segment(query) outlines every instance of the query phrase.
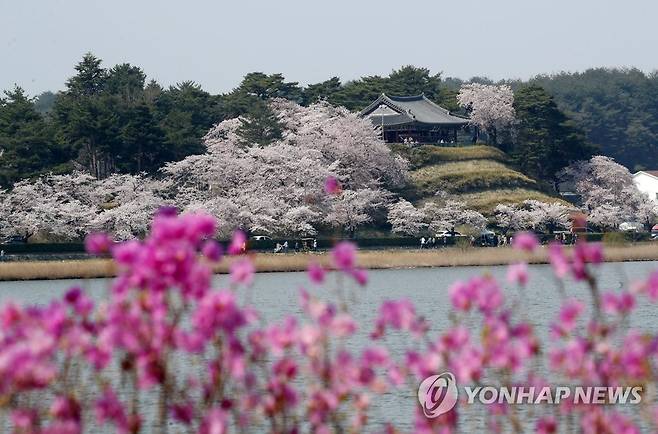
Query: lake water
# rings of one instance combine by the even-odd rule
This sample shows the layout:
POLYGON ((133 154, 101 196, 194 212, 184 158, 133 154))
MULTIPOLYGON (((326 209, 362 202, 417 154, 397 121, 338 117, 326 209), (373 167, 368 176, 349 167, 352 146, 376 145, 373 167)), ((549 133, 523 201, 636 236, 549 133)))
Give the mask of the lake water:
MULTIPOLYGON (((444 330, 449 326, 448 313, 450 309, 448 289, 452 282, 478 274, 490 273, 504 285, 509 296, 518 297, 518 289, 505 283, 506 267, 456 267, 452 268, 385 270, 369 271, 369 285, 364 289, 349 285, 344 289, 342 296, 350 312, 358 321, 361 326, 356 336, 348 343, 348 347, 359 348, 365 345, 377 315, 378 308, 383 300, 407 298, 414 303, 419 313, 430 319, 433 333, 444 330)), ((302 315, 298 303, 298 289, 303 285, 320 298, 336 300, 336 291, 313 289, 304 273, 262 273, 257 276, 253 287, 240 293, 242 299, 254 305, 267 321, 275 321, 290 314, 302 315)), ((561 299, 557 284, 548 265, 530 266, 530 282, 524 293, 522 307, 517 310, 517 317, 531 322, 543 343, 547 340, 549 325, 558 312, 561 299)), ((74 285, 82 285, 96 299, 103 298, 110 281, 105 278, 84 281, 68 280, 54 281, 0 282, 0 303, 11 300, 25 304, 45 303, 54 298, 61 296, 66 289, 74 285)), ((416 404, 415 390, 403 390, 389 393, 373 400, 371 413, 373 429, 382 420, 394 422, 401 429, 408 430, 411 426, 413 408, 416 404)), ((601 290, 617 290, 628 286, 629 282, 645 277, 658 266, 658 262, 606 263, 597 269, 601 290)), ((658 307, 640 299, 630 326, 655 333, 658 323, 658 307)), ((385 343, 391 353, 399 357, 414 343, 404 336, 392 334, 385 343)), ((465 432, 485 432, 481 413, 474 412, 469 417, 462 417, 465 432)), ((589 303, 589 293, 583 285, 569 284, 566 293, 589 303)), ((228 276, 217 276, 217 286, 221 286, 228 276)), ((335 282, 334 277, 330 275, 329 282, 335 282)))

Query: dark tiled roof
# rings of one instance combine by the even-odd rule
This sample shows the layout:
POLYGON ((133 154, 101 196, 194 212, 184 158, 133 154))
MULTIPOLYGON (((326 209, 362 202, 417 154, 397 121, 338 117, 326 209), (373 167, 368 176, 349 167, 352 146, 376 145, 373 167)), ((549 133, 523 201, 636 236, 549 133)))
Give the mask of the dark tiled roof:
POLYGON ((360 115, 364 118, 384 104, 399 114, 397 115, 386 115, 382 116, 374 115, 372 118, 373 123, 378 124, 382 117, 384 125, 397 125, 403 123, 416 122, 428 124, 451 125, 466 125, 470 120, 453 115, 446 109, 439 106, 428 99, 424 95, 412 96, 389 96, 382 94, 377 100, 361 111, 360 115), (387 120, 388 116, 392 119, 387 120))
POLYGON ((401 125, 404 124, 411 123, 415 120, 413 118, 406 114, 385 115, 381 116, 376 114, 371 116, 371 120, 373 124, 387 126, 401 125))

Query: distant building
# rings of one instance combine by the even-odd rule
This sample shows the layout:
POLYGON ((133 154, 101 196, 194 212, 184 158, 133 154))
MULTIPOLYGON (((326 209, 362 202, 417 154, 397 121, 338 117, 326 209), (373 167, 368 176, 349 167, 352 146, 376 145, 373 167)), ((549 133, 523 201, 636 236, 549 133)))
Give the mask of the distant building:
POLYGON ((466 118, 453 115, 447 110, 434 103, 423 95, 413 96, 389 96, 384 94, 360 112, 360 117, 369 118, 373 124, 381 127, 384 140, 388 143, 402 143, 406 141, 411 141, 419 143, 455 143, 458 139, 458 131, 465 129, 469 122, 466 118))
POLYGON ((640 171, 634 174, 633 175, 633 180, 635 184, 640 191, 648 196, 652 201, 658 202, 658 170, 649 170, 647 171, 640 171))

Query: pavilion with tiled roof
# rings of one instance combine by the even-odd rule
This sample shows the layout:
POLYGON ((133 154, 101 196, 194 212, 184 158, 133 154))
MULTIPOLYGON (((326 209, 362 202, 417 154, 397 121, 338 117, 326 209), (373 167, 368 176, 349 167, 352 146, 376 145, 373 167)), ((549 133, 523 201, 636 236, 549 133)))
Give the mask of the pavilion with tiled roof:
POLYGON ((447 109, 441 107, 430 100, 423 94, 415 96, 389 96, 383 93, 380 97, 360 112, 360 116, 370 119, 373 124, 380 127, 385 141, 391 143, 400 143, 406 140, 412 140, 419 143, 453 143, 457 141, 457 133, 468 125, 469 120, 465 118, 451 114, 447 109))

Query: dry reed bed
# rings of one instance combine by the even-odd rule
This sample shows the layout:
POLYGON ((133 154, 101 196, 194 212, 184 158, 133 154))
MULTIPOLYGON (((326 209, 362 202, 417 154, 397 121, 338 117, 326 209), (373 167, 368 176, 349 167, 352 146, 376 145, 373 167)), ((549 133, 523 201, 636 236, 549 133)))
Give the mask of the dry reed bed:
MULTIPOLYGON (((465 266, 487 266, 502 265, 523 260, 533 263, 547 263, 547 253, 544 247, 531 256, 506 248, 465 248, 450 248, 442 250, 397 250, 359 251, 358 262, 360 266, 371 269, 465 266)), ((0 281, 81 278, 113 277, 116 273, 116 269, 110 259, 90 259, 86 260, 9 262, 0 263, 0 281)), ((311 260, 327 266, 330 262, 329 253, 276 254, 266 253, 256 253, 249 256, 255 261, 256 270, 262 272, 303 271, 311 260)), ((647 243, 628 246, 614 246, 606 248, 606 260, 612 262, 651 260, 658 260, 658 243, 652 244, 647 243)), ((214 268, 216 273, 226 273, 233 258, 230 258, 214 268)))
POLYGON ((0 281, 23 280, 61 279, 74 278, 93 278, 115 276, 115 270, 114 263, 108 259, 88 259, 86 260, 41 261, 5 262, 0 263, 0 281))

